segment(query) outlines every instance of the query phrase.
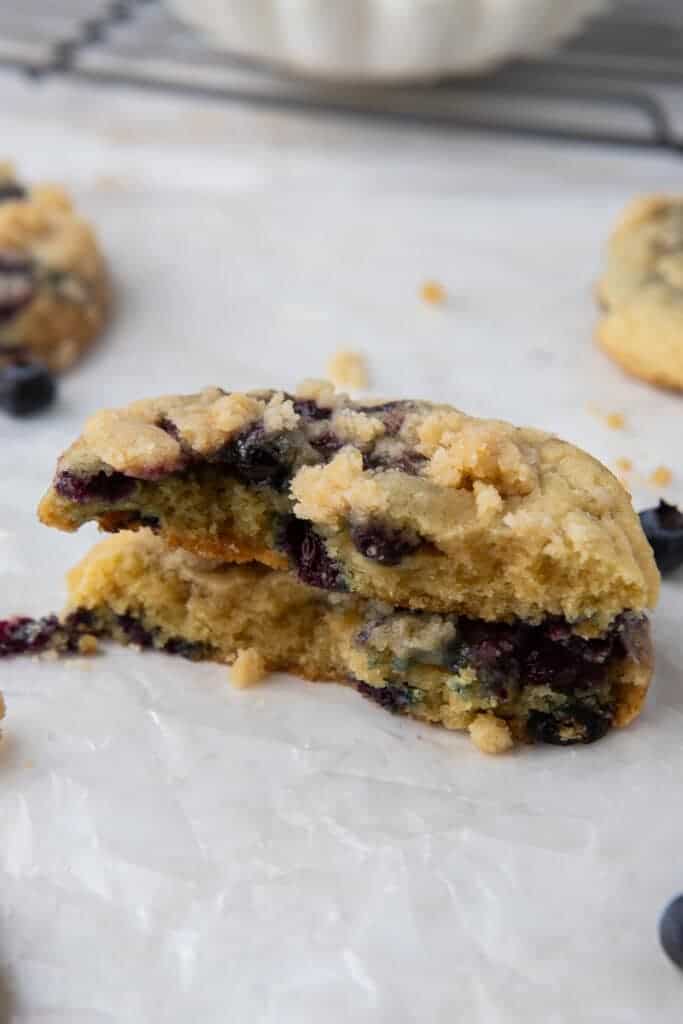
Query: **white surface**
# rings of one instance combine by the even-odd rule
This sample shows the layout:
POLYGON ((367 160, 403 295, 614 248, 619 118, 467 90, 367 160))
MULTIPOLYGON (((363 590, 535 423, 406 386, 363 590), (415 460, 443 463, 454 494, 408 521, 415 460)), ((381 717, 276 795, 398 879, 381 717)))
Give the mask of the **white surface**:
POLYGON ((487 68, 508 58, 542 52, 577 30, 587 16, 604 8, 609 0, 341 0, 166 0, 172 11, 191 25, 204 31, 208 40, 234 54, 263 59, 310 75, 347 79, 426 78, 450 72, 471 72, 487 68))
MULTIPOLYGON (((89 663, 89 669, 17 660, 0 665, 9 710, 0 755, 0 992, 0 1024, 309 1024, 423 1024, 680 1024, 683 981, 657 948, 656 919, 663 904, 683 887, 680 804, 683 745, 680 629, 683 577, 666 583, 656 616, 657 682, 640 723, 587 749, 526 749, 510 757, 487 760, 464 737, 391 717, 349 691, 280 678, 244 693, 231 690, 225 668, 117 651, 89 663)), ((92 409, 145 395, 218 383, 231 387, 294 385, 302 375, 321 372, 338 345, 357 347, 370 357, 376 393, 450 400, 467 409, 551 428, 610 462, 621 454, 633 458, 641 480, 660 462, 677 471, 668 498, 682 500, 681 401, 623 377, 592 345, 592 288, 606 232, 623 202, 635 191, 679 187, 681 164, 664 157, 392 130, 340 119, 327 122, 52 85, 36 88, 5 78, 1 121, 3 144, 30 177, 71 181, 83 207, 97 222, 117 276, 120 312, 106 342, 64 382, 59 408, 33 423, 0 422, 0 614, 50 612, 64 601, 63 574, 97 535, 61 535, 37 525, 33 510, 60 451, 92 409), (425 307, 416 294, 426 277, 442 280, 451 297, 445 310, 425 307), (627 430, 611 432, 586 404, 627 415, 627 430)), ((639 507, 659 496, 643 485, 635 490, 639 507)))

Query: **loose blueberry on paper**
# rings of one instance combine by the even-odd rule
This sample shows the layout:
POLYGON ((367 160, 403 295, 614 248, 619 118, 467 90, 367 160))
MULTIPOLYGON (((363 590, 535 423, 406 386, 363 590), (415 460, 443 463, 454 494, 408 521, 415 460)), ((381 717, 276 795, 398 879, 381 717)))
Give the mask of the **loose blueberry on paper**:
POLYGON ((655 508, 645 510, 639 513, 642 527, 653 550, 656 563, 663 575, 674 571, 683 565, 683 513, 675 506, 660 499, 659 505, 655 508))
POLYGON ((679 967, 683 968, 683 895, 680 895, 667 906, 660 920, 659 929, 660 940, 663 948, 671 960, 679 967))
POLYGON ((55 380, 45 366, 35 362, 21 360, 7 364, 0 372, 0 407, 13 416, 23 416, 38 412, 50 405, 55 398, 56 390, 55 380))

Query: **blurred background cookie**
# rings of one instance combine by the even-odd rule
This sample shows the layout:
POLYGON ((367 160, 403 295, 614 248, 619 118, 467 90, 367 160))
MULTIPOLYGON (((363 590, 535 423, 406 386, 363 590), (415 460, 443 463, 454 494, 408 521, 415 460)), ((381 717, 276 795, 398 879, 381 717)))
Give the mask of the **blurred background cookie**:
POLYGON ((650 196, 636 199, 626 208, 610 240, 606 268, 598 287, 598 299, 604 313, 597 330, 598 341, 608 354, 628 372, 659 386, 683 390, 683 197, 650 196))
POLYGON ((106 267, 92 228, 74 211, 70 198, 61 187, 49 185, 29 187, 18 181, 10 164, 0 164, 0 356, 37 358, 55 372, 71 365, 99 334, 107 318, 110 294, 106 267))

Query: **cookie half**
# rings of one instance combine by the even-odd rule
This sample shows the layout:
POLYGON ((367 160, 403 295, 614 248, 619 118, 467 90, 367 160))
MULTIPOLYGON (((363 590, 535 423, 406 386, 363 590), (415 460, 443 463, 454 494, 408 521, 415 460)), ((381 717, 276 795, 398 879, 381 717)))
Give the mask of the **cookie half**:
POLYGON ((110 287, 106 267, 92 228, 76 213, 66 192, 57 186, 28 187, 19 182, 8 165, 0 165, 0 357, 28 356, 39 360, 55 371, 63 370, 72 364, 100 333, 106 321, 110 302, 110 287))
POLYGON ((70 531, 93 519, 108 531, 146 526, 158 532, 165 542, 203 557, 231 562, 260 561, 273 568, 295 570, 304 583, 334 592, 349 592, 400 607, 450 612, 488 620, 519 618, 532 623, 552 615, 604 629, 621 611, 642 611, 656 601, 659 578, 650 548, 624 488, 606 468, 581 450, 541 431, 470 417, 448 406, 408 400, 373 404, 353 402, 327 388, 307 386, 294 396, 272 390, 230 394, 214 387, 196 395, 164 397, 97 414, 62 458, 38 513, 44 523, 70 531))
POLYGON ((639 713, 653 672, 648 620, 637 613, 620 614, 602 633, 587 636, 556 617, 534 625, 518 620, 502 623, 394 608, 350 594, 330 594, 302 583, 292 574, 256 565, 212 565, 180 551, 169 551, 158 537, 143 531, 121 534, 99 543, 69 575, 69 602, 63 627, 188 657, 232 663, 240 650, 254 650, 267 669, 292 671, 312 680, 334 680, 347 683, 387 710, 469 732, 482 750, 495 754, 510 748, 515 740, 563 745, 592 742, 617 725, 626 725, 639 713))
POLYGON ((610 356, 628 372, 658 386, 683 391, 683 197, 652 196, 634 200, 626 209, 609 242, 606 267, 597 289, 599 303, 603 314, 597 329, 598 342, 610 356))

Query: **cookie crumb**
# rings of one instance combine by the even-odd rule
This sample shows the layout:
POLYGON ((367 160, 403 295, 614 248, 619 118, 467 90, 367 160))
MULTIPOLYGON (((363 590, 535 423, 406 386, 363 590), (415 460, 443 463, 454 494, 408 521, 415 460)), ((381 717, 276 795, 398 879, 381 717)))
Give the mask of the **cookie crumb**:
POLYGON ((337 388, 348 387, 354 389, 367 389, 369 382, 369 378, 366 361, 361 354, 353 351, 340 349, 335 352, 329 361, 327 367, 327 374, 337 388))
POLYGON ((56 649, 52 648, 42 652, 37 656, 40 661, 45 662, 56 662, 59 658, 59 654, 56 649))
POLYGON ((606 414, 605 421, 609 429, 620 430, 624 429, 626 422, 624 415, 618 412, 611 412, 606 414))
POLYGON ((238 649, 237 656, 231 667, 231 682, 237 688, 247 688, 261 681, 267 674, 266 662, 257 648, 238 649))
POLYGON ((92 655, 96 653, 98 649, 98 642, 97 637, 92 634, 85 634, 78 639, 78 650, 81 655, 92 655))
POLYGON ((665 487, 671 484, 673 477, 672 471, 667 466, 659 465, 652 473, 648 479, 649 483, 656 487, 665 487))
POLYGON ((498 754, 506 752, 514 746, 514 742, 508 724, 502 719, 491 713, 479 714, 469 726, 468 731, 476 747, 481 751, 488 754, 498 754))
POLYGON ((445 288, 438 282, 434 280, 427 280, 422 285, 420 291, 420 297, 425 303, 433 305, 441 305, 445 303, 447 298, 447 294, 445 288))
POLYGON ((629 458, 625 457, 617 457, 615 464, 618 470, 623 473, 628 473, 632 471, 633 467, 633 463, 629 458))

